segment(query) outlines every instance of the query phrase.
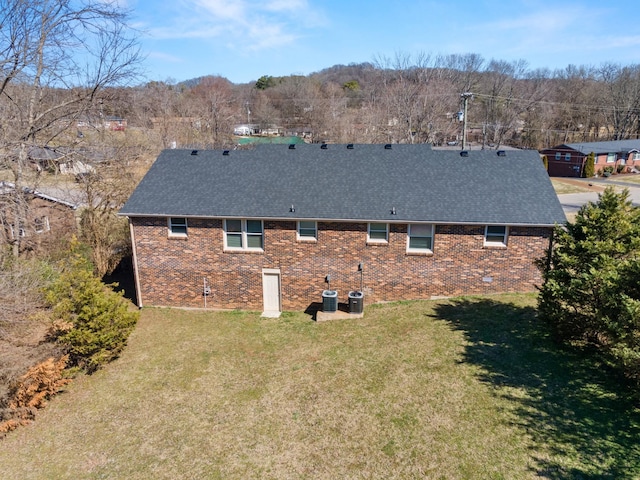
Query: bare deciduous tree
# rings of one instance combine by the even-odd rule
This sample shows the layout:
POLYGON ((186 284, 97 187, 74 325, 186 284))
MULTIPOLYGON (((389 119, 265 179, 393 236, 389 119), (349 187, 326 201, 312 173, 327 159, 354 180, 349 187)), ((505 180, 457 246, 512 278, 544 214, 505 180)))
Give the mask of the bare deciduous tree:
MULTIPOLYGON (((2 143, 0 147, 0 163, 12 170, 16 191, 13 207, 14 222, 18 225, 27 216, 28 204, 20 188, 27 184, 36 187, 27 170, 30 151, 36 147, 61 146, 64 133, 97 101, 99 93, 108 86, 123 85, 134 78, 141 58, 135 37, 127 27, 127 13, 114 1, 87 0, 80 2, 69 0, 0 0, 0 102, 2 110, 2 143)), ((20 252, 21 236, 12 239, 12 251, 17 256, 20 252)))

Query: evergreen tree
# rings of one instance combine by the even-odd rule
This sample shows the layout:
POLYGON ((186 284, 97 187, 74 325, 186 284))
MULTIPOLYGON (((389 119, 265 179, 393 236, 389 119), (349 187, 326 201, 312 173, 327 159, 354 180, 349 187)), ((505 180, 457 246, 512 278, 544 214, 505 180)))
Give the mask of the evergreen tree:
POLYGON ((546 261, 541 261, 544 283, 540 289, 539 310, 541 318, 549 323, 559 339, 570 344, 595 346, 604 356, 611 365, 623 371, 628 376, 640 382, 640 208, 632 206, 627 190, 617 194, 612 188, 607 188, 596 203, 591 202, 580 209, 573 223, 568 222, 565 227, 556 227, 554 234, 554 245, 546 261))
POLYGON ((53 308, 54 334, 58 342, 63 346, 70 357, 70 364, 91 373, 118 356, 126 344, 127 339, 137 322, 139 313, 130 309, 128 303, 123 299, 122 295, 111 290, 94 275, 93 268, 86 255, 80 252, 78 245, 74 244, 72 252, 64 262, 62 273, 47 289, 46 298, 53 308))
POLYGON ((585 178, 590 178, 594 177, 595 173, 595 153, 591 152, 587 157, 585 161, 585 167, 584 165, 583 176, 585 178))

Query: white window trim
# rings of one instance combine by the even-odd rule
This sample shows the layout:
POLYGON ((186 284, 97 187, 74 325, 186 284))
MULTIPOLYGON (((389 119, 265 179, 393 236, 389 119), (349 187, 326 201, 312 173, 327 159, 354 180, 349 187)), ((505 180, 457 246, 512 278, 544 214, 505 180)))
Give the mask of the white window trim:
POLYGON ((186 217, 170 217, 167 219, 168 231, 168 236, 174 238, 186 238, 188 235, 188 221, 186 217), (174 227, 184 227, 185 231, 181 232, 174 231, 174 227), (173 222, 172 219, 177 219, 184 220, 184 223, 173 222))
POLYGON ((615 163, 617 159, 617 154, 613 153, 609 153, 607 154, 606 163, 615 163))
POLYGON ((34 221, 34 229, 37 234, 48 232, 50 230, 50 226, 48 216, 42 216, 38 218, 42 218, 42 224, 40 228, 39 229, 36 221, 34 221))
POLYGON ((378 244, 386 244, 388 243, 389 233, 389 225, 388 223, 380 222, 370 222, 367 226, 367 243, 378 244), (372 223, 383 224, 386 226, 385 237, 384 239, 379 239, 371 238, 371 227, 372 223))
MULTIPOLYGON (((15 225, 11 224, 9 226, 10 228, 11 239, 16 239, 15 232, 15 225)), ((23 228, 18 228, 19 236, 23 238, 27 236, 26 234, 26 230, 23 228)))
POLYGON ((484 233, 484 246, 491 247, 506 247, 507 245, 509 233, 509 227, 505 225, 486 225, 484 233), (502 242, 498 241, 488 241, 487 239, 488 231, 489 227, 496 227, 494 226, 504 227, 505 230, 502 242))
POLYGON ((308 221, 302 220, 304 221, 298 221, 297 224, 297 241, 317 242, 318 230, 318 226, 317 221, 308 221), (313 223, 314 225, 314 235, 312 236, 304 236, 300 234, 301 224, 302 222, 313 223))
MULTIPOLYGON (((434 243, 435 239, 435 224, 422 224, 427 225, 431 227, 431 236, 430 234, 431 242, 431 249, 423 248, 410 248, 411 232, 411 228, 412 224, 408 224, 407 229, 407 241, 406 252, 408 253, 429 254, 433 254, 434 243)), ((418 223, 414 225, 419 225, 418 223)))
POLYGON ((246 251, 263 252, 265 239, 264 236, 264 223, 262 220, 248 219, 228 219, 231 220, 237 220, 241 222, 241 232, 232 232, 232 233, 241 235, 241 247, 229 246, 227 240, 228 236, 227 227, 227 219, 224 220, 224 250, 227 251, 241 252, 246 251), (252 220, 259 221, 261 225, 261 231, 260 235, 262 239, 261 243, 262 247, 259 248, 255 247, 248 247, 248 236, 258 236, 258 234, 247 233, 247 220, 254 221, 252 220))

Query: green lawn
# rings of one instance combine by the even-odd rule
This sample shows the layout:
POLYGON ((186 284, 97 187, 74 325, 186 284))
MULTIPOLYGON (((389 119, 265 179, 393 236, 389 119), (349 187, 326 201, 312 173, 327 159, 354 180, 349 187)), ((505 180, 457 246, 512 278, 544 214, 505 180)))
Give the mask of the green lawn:
POLYGON ((640 175, 635 174, 637 175, 621 175, 613 177, 612 178, 617 181, 630 183, 635 184, 639 184, 640 182, 640 175))
POLYGON ((580 193, 590 191, 588 188, 582 187, 574 183, 564 181, 560 178, 553 177, 551 180, 553 186, 556 194, 563 194, 580 193))
POLYGON ((555 348, 536 321, 534 295, 504 296, 366 306, 364 318, 315 323, 304 313, 285 314, 279 319, 261 319, 256 313, 184 311, 146 308, 122 358, 92 376, 79 378, 38 415, 36 423, 13 432, 2 441, 0 460, 3 479, 378 479, 437 478, 450 479, 589 478, 640 478, 640 411, 625 397, 624 390, 599 365, 555 348))

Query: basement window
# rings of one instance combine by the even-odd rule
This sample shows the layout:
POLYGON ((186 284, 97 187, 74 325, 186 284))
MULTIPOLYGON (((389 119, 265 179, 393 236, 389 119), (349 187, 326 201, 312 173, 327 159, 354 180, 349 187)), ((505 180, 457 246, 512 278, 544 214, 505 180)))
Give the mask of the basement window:
POLYGON ((485 230, 484 245, 492 247, 506 247, 507 243, 508 231, 507 227, 503 225, 486 225, 485 230))
POLYGON ((317 240, 317 222, 313 221, 298 221, 298 240, 307 241, 313 241, 317 240))
POLYGON ((170 237, 185 238, 187 237, 187 219, 183 217, 170 217, 168 221, 169 235, 170 237))
POLYGON ((368 223, 368 234, 367 243, 388 243, 388 224, 384 223, 368 223))

